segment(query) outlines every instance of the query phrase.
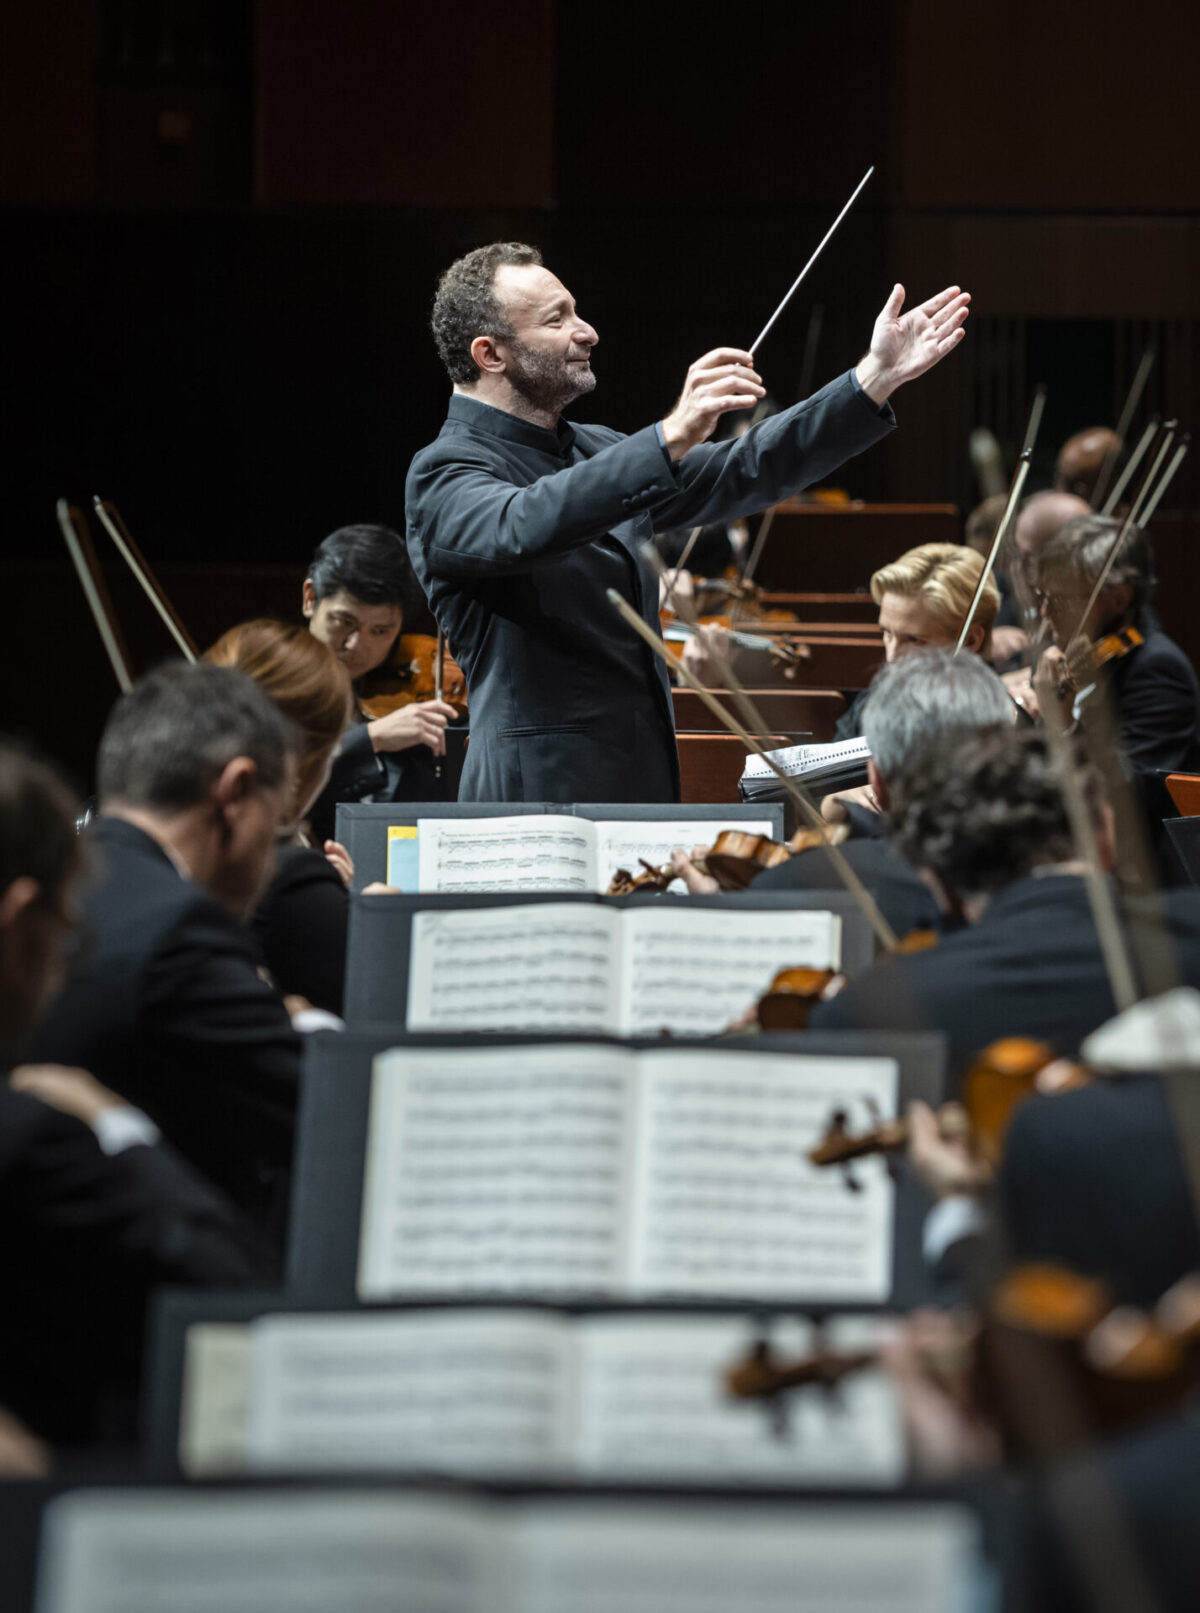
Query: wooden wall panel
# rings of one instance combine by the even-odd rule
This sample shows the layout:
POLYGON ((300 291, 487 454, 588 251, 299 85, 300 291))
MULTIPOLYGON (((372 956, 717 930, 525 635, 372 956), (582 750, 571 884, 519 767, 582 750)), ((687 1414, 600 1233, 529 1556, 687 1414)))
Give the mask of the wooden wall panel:
POLYGON ((356 0, 257 0, 256 201, 263 206, 296 205, 490 207, 547 205, 552 195, 556 8, 552 0, 523 0, 519 6, 497 6, 493 0, 458 0, 452 8, 356 0))

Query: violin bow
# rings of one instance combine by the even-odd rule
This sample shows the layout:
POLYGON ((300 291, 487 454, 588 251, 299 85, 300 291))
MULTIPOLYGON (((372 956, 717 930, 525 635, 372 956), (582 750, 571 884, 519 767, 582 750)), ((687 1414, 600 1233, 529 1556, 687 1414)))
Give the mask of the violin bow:
MULTIPOLYGON (((875 171, 872 164, 866 172, 812 254, 755 340, 747 350, 754 355, 785 309, 875 171)), ((674 570, 675 577, 684 569, 701 531, 703 526, 696 526, 692 530, 674 570)), ((673 582, 668 591, 668 601, 673 597, 673 582)))
POLYGON ((129 693, 133 686, 131 663, 96 555, 95 548, 83 513, 64 499, 58 499, 56 507, 57 521, 118 685, 123 694, 129 693))
POLYGON ((193 664, 199 657, 198 649, 146 562, 115 505, 96 494, 93 501, 96 513, 119 552, 171 634, 185 660, 193 664))
POLYGON ((866 918, 880 943, 889 953, 896 950, 897 938, 869 892, 828 834, 828 828, 810 799, 748 731, 686 666, 671 657, 664 644, 643 619, 615 589, 608 589, 606 597, 626 622, 671 669, 676 671, 726 727, 743 742, 751 753, 759 757, 778 778, 804 820, 821 834, 825 849, 844 884, 866 918))
POLYGON ((1127 486, 1137 470, 1143 458, 1161 425, 1161 417, 1155 416, 1147 425, 1111 493, 1098 513, 1105 516, 1111 516, 1119 504, 1127 486))
POLYGON ((1140 402, 1151 369, 1155 360, 1155 349, 1151 346, 1146 349, 1142 356, 1127 398, 1115 429, 1115 441, 1104 456, 1091 501, 1093 511, 1100 509, 1113 470, 1122 450, 1129 429, 1140 402))
MULTIPOLYGON (((1138 492, 1132 501, 1127 514, 1113 539, 1103 564, 1076 626, 1068 641, 1072 643, 1079 638, 1089 615, 1104 588, 1125 538, 1149 504, 1150 490, 1174 443, 1178 424, 1175 419, 1164 423, 1162 441, 1138 492)), ((1168 468, 1162 484, 1155 492, 1154 503, 1155 509, 1183 455, 1177 455, 1168 468)))
POLYGON ((1015 518, 1025 481, 1029 471, 1045 404, 1046 388, 1041 384, 1035 392, 1023 444, 1010 485, 1007 502, 993 539, 992 545, 978 581, 971 604, 965 617, 955 647, 955 654, 961 653, 973 624, 985 589, 994 569, 998 553, 1015 518))

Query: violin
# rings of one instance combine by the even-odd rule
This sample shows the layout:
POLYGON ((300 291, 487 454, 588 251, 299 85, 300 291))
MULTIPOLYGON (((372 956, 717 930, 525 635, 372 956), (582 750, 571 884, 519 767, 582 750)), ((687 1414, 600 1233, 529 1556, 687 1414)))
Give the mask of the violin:
POLYGON ((1105 634, 1093 641, 1081 637, 1072 641, 1064 653, 1064 660, 1056 672, 1055 690, 1060 699, 1089 685, 1102 667, 1131 653, 1144 643, 1144 637, 1136 627, 1127 626, 1105 634))
MULTIPOLYGON (((945 1103, 935 1113, 941 1135, 947 1140, 967 1141, 973 1153, 993 1168, 999 1164, 1008 1127, 1018 1105, 1043 1089, 1038 1081, 1049 1067, 1062 1064, 1053 1091, 1067 1090, 1087 1084, 1092 1076, 1085 1066, 1059 1060, 1047 1044, 1025 1037, 1008 1037, 991 1044, 978 1055, 967 1072, 961 1102, 945 1103)), ((842 1166, 860 1158, 897 1153, 907 1147, 911 1135, 907 1119, 882 1120, 859 1134, 849 1132, 845 1110, 836 1110, 825 1133, 807 1153, 808 1160, 817 1167, 842 1166)), ((856 1186, 848 1175, 848 1186, 856 1186)))
POLYGON ((464 675, 447 648, 443 647, 440 671, 440 695, 437 659, 439 641, 436 636, 423 634, 400 634, 387 661, 365 677, 358 704, 369 719, 384 717, 408 704, 440 698, 457 707, 461 716, 467 710, 467 689, 464 675))
MULTIPOLYGON (((800 830, 787 842, 776 842, 768 836, 736 830, 721 831, 711 847, 693 861, 698 870, 715 878, 722 892, 745 891, 761 871, 787 861, 794 855, 824 842, 840 843, 848 833, 846 826, 838 826, 823 836, 813 829, 800 830)), ((655 866, 640 858, 642 872, 635 875, 624 869, 617 869, 606 895, 616 896, 647 892, 663 893, 678 876, 672 864, 655 866)))
MULTIPOLYGON (((1178 1404, 1200 1381, 1200 1276, 1190 1275, 1177 1282, 1150 1311, 1116 1304, 1105 1283, 1061 1267, 1032 1263, 1014 1266, 990 1292, 977 1326, 958 1350, 929 1355, 928 1370, 962 1405, 972 1403, 998 1417, 1013 1455, 1045 1456, 1049 1441, 1076 1441, 1112 1431, 1178 1404), (1075 1418, 1059 1418, 1053 1430, 1028 1398, 1029 1376, 1036 1369, 1048 1374, 1056 1390, 1074 1390, 1063 1398, 1075 1418)), ((775 1402, 786 1393, 814 1385, 829 1390, 850 1375, 880 1365, 879 1350, 836 1352, 827 1348, 819 1336, 810 1355, 784 1362, 773 1353, 769 1338, 762 1337, 724 1373, 724 1388, 731 1397, 775 1402)))
POLYGON ((672 611, 664 611, 659 614, 663 641, 674 659, 681 660, 684 646, 694 635, 698 627, 721 627, 728 631, 730 646, 766 652, 781 669, 784 677, 794 679, 800 666, 812 657, 811 647, 806 643, 786 635, 763 636, 734 628, 732 616, 720 615, 699 617, 695 626, 678 620, 672 611))

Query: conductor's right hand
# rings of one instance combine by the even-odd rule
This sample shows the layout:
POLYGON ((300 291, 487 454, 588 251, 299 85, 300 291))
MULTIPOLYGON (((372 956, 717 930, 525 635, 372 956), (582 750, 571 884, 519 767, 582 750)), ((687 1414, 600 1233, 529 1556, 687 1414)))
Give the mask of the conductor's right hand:
POLYGON ((690 366, 680 398, 671 413, 661 422, 664 444, 672 461, 680 460, 693 447, 710 438, 722 413, 753 408, 766 393, 755 370, 753 355, 743 349, 719 348, 707 353, 690 366))
POLYGON ((427 745, 435 755, 445 756, 445 728, 457 715, 455 708, 444 701, 433 700, 426 702, 409 704, 368 723, 368 734, 375 751, 399 751, 421 744, 427 745))

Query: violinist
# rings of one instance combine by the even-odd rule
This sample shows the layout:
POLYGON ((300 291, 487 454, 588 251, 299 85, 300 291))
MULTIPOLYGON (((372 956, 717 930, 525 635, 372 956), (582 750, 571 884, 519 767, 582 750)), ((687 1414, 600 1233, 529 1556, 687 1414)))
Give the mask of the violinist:
MULTIPOLYGON (((915 930, 939 928, 941 915, 929 887, 892 846, 888 834, 889 780, 900 774, 907 758, 933 745, 952 743, 955 737, 992 727, 1011 727, 1013 708, 997 675, 977 656, 955 656, 952 650, 931 650, 903 656, 882 667, 873 680, 863 712, 862 726, 871 754, 868 764, 869 788, 880 810, 870 810, 851 803, 847 810, 849 837, 841 844, 842 853, 872 894, 895 933, 903 937, 915 930)), ((817 846, 759 874, 752 886, 755 895, 766 890, 834 890, 842 885, 830 858, 817 846)), ((677 851, 672 861, 689 890, 701 893, 716 889, 716 883, 699 874, 691 858, 677 851)))
MULTIPOLYGON (((986 562, 973 548, 955 544, 933 543, 918 546, 875 572, 870 581, 871 596, 878 605, 885 661, 889 665, 913 651, 954 648, 986 562)), ((1001 598, 996 583, 988 578, 964 647, 986 660, 991 658, 992 633, 1001 598)), ((859 738, 868 690, 857 694, 836 725, 836 739, 859 738)))
POLYGON ((649 650, 613 612, 606 591, 615 590, 655 628, 658 621, 658 582, 640 551, 656 530, 737 520, 809 485, 885 436, 895 422, 888 399, 897 387, 927 370, 961 341, 969 297, 954 286, 903 315, 904 289, 897 285, 875 324, 869 351, 856 367, 798 406, 760 423, 737 442, 708 443, 722 414, 752 407, 765 395, 753 354, 739 347, 717 347, 692 364, 674 409, 628 438, 600 426, 568 424, 562 412, 597 384, 591 361, 599 337, 534 247, 508 241, 478 248, 450 266, 439 281, 431 324, 453 391, 443 431, 412 461, 406 487, 407 536, 414 569, 472 690, 472 740, 459 792, 464 800, 515 801, 669 802, 679 798, 679 779, 669 682, 649 650))
MULTIPOLYGON (((907 759, 889 785, 894 844, 930 886, 944 914, 964 924, 929 951, 884 960, 813 1011, 812 1029, 937 1030, 947 1035, 952 1087, 977 1049, 1006 1035, 1025 1035, 1048 1043, 1059 1055, 1074 1056, 1082 1038, 1115 1013, 1113 993, 1060 790, 1057 768, 1042 733, 1008 727, 934 746, 907 759)), ((1124 913, 1127 930, 1136 940, 1163 932, 1183 981, 1200 985, 1200 891, 1165 892, 1160 910, 1129 902, 1124 913)), ((1089 765, 1081 773, 1104 868, 1110 871, 1116 854, 1113 818, 1100 773, 1089 765)))
POLYGON ((1195 771, 1200 764, 1200 684, 1187 655, 1164 633, 1151 606, 1154 578, 1152 555, 1146 536, 1135 526, 1126 533, 1103 588, 1083 621, 1081 616, 1110 554, 1120 524, 1113 519, 1088 515, 1070 521, 1043 549, 1037 571, 1041 612, 1054 641, 1045 658, 1059 679, 1065 714, 1086 723, 1089 696, 1103 686, 1115 711, 1120 749, 1136 773, 1144 776, 1154 770, 1195 771))
MULTIPOLYGON (((302 610, 312 635, 328 646, 345 668, 356 691, 368 675, 386 662, 400 636, 414 584, 403 539, 388 527, 366 524, 338 528, 319 544, 303 585, 302 610)), ((434 758, 445 755, 445 729, 457 713, 445 702, 432 700, 404 705, 385 716, 369 721, 364 713, 346 729, 328 783, 309 811, 314 833, 323 841, 333 836, 337 802, 369 800, 440 800, 445 794, 445 785, 436 777, 434 758)))

